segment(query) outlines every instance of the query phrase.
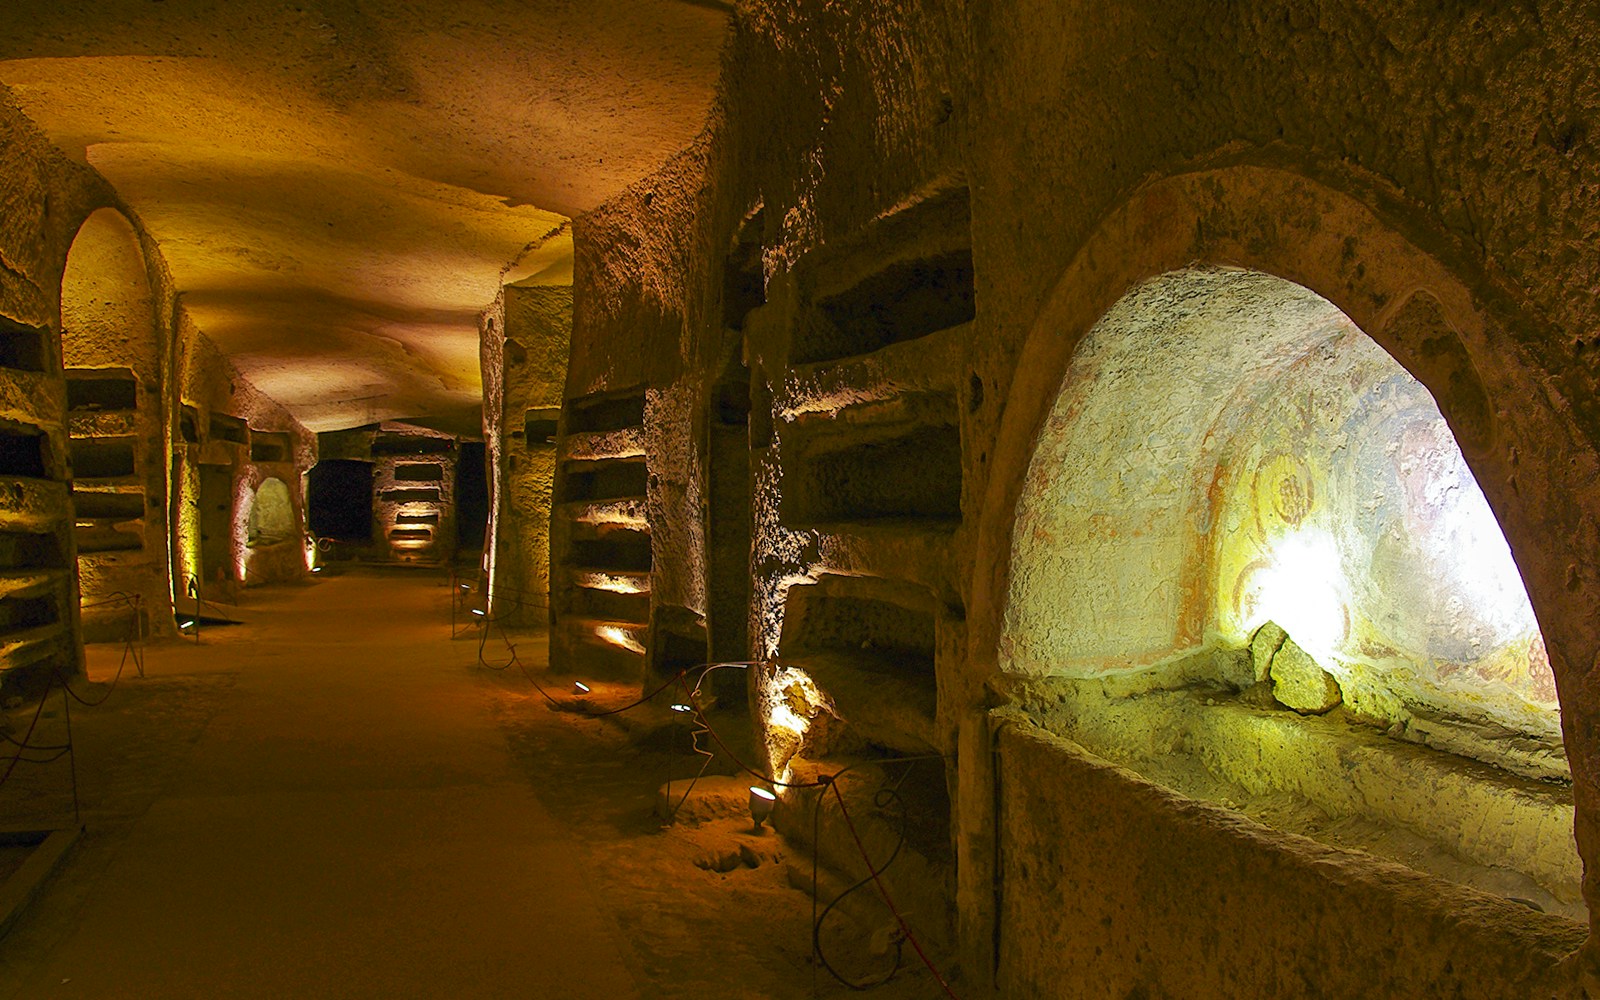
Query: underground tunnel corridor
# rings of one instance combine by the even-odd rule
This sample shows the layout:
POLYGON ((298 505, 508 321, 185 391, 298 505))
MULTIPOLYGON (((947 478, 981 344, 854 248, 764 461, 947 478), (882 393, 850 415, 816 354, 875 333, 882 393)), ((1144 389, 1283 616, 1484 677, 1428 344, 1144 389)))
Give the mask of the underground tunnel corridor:
MULTIPOLYGON (((778 838, 744 836, 749 817, 663 830, 653 811, 659 778, 690 766, 679 752, 663 748, 648 710, 599 720, 551 710, 523 674, 480 666, 478 630, 452 624, 448 578, 432 572, 360 569, 316 577, 310 584, 253 591, 236 612, 244 624, 146 648, 144 678, 128 671, 110 691, 121 645, 92 646, 88 679, 74 688, 102 707, 73 711, 85 835, 0 947, 0 996, 20 998, 277 997, 796 997, 846 995, 829 980, 814 994, 808 954, 810 899, 787 883, 781 863, 717 872, 715 861, 743 841, 779 859, 778 838)), ((72 814, 64 768, 24 771, 0 796, 13 819, 47 825, 72 814)), ((533 631, 516 637, 520 659, 541 682, 545 635, 533 631)), ((880 997, 920 997, 930 984, 908 968, 880 997)), ((35 742, 54 741, 62 721, 53 700, 35 742)), ((628 704, 638 688, 596 683, 595 695, 628 704)), ((497 632, 484 654, 489 666, 506 650, 497 632)))
POLYGON ((837 997, 889 977, 877 997, 1600 1000, 1600 236, 1600 4, 1111 4, 710 0, 425 4, 383 0, 16 0, 0 6, 0 742, 0 997, 440 996, 837 997))

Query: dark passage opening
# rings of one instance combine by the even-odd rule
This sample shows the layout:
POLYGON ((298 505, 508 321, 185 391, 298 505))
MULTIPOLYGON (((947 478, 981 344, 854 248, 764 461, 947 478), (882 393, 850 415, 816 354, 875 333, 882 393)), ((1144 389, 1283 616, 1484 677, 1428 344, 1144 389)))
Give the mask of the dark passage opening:
POLYGON ((372 464, 364 461, 341 459, 324 459, 311 469, 307 481, 307 506, 308 528, 314 536, 353 542, 369 542, 372 536, 372 464))
POLYGON ((458 449, 455 498, 457 511, 458 548, 465 550, 480 550, 483 546, 487 530, 489 511, 489 491, 485 444, 481 442, 462 441, 458 449))

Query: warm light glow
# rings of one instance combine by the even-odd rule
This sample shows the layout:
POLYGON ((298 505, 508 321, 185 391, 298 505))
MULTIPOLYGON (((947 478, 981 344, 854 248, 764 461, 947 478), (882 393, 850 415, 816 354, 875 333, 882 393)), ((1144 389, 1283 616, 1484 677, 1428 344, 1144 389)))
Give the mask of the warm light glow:
POLYGON ((750 786, 749 808, 754 828, 759 829, 771 814, 775 806, 776 797, 772 791, 755 785, 750 786))
POLYGON ((583 504, 582 513, 573 518, 576 522, 590 524, 609 524, 638 529, 644 529, 650 526, 643 502, 635 499, 624 499, 583 504))
POLYGON ((635 575, 600 572, 578 572, 574 576, 574 584, 580 588, 605 591, 622 594, 636 594, 649 592, 648 578, 635 575))
POLYGON ((1346 624, 1345 601, 1346 586, 1338 546, 1327 533, 1314 527, 1288 534, 1273 544, 1268 555, 1269 565, 1256 576, 1250 594, 1255 608, 1246 625, 1251 632, 1270 619, 1284 629, 1301 648, 1326 665, 1345 638, 1346 624))
POLYGON ((776 665, 761 671, 758 683, 758 707, 765 722, 764 733, 770 773, 780 782, 787 782, 792 775, 788 762, 802 747, 813 716, 827 708, 827 698, 804 671, 791 667, 776 665), (797 707, 808 714, 801 714, 797 707))
POLYGON ((641 654, 645 652, 645 647, 626 630, 621 627, 612 625, 598 626, 595 631, 596 636, 613 645, 641 654))

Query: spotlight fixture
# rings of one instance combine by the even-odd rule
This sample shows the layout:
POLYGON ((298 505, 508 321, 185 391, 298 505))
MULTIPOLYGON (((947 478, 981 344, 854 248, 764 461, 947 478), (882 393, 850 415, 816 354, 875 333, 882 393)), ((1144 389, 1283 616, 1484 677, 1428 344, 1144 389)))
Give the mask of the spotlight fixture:
POLYGON ((760 830, 764 823, 771 814, 775 806, 776 797, 774 791, 754 785, 749 787, 749 807, 754 829, 760 830))
POLYGON ((312 574, 320 573, 323 571, 323 567, 317 566, 311 569, 312 574))
POLYGON ((195 623, 193 620, 187 620, 179 623, 179 628, 184 629, 192 627, 195 623))
POLYGON ((486 615, 485 610, 475 608, 470 610, 474 616, 483 617, 486 615))
POLYGON ((669 706, 671 710, 678 713, 692 713, 694 710, 692 706, 682 703, 674 703, 669 706))
POLYGON ((579 694, 588 694, 592 689, 586 684, 580 681, 574 682, 574 693, 579 694))

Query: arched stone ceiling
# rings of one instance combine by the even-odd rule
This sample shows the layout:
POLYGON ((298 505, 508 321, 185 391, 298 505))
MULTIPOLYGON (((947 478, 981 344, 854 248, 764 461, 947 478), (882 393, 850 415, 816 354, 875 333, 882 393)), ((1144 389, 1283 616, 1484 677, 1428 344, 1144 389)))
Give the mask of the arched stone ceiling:
POLYGON ((57 145, 106 175, 158 241, 191 317, 253 381, 313 429, 334 429, 393 418, 419 418, 463 430, 477 426, 480 401, 476 316, 506 281, 571 282, 570 217, 596 205, 689 143, 702 126, 712 98, 729 5, 713 0, 263 0, 246 4, 212 0, 13 0, 0 6, 0 84, 57 145))

